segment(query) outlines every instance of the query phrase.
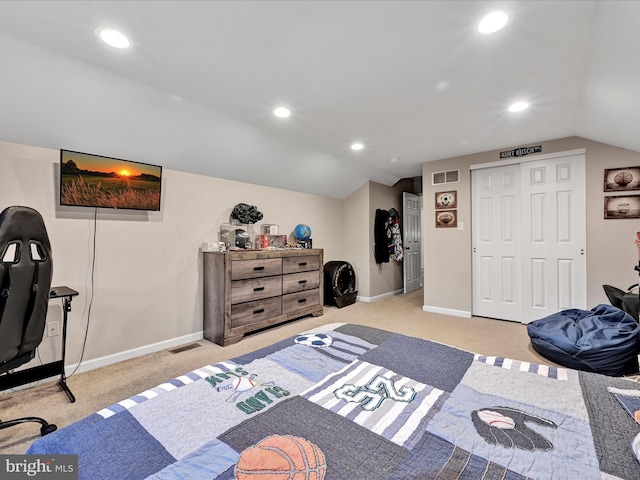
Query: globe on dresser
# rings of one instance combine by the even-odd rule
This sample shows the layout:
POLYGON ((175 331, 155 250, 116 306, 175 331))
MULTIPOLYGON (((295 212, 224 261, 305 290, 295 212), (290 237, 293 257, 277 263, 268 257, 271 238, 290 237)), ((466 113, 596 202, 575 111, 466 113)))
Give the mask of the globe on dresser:
POLYGON ((302 224, 298 224, 295 228, 293 234, 294 232, 294 235, 297 240, 308 240, 311 236, 311 232, 312 234, 310 227, 307 225, 302 224))

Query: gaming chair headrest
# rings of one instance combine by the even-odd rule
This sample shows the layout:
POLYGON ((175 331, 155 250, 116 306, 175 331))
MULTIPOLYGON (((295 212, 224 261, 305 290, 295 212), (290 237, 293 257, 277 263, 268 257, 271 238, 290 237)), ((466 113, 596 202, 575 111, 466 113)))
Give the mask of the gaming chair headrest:
POLYGON ((29 207, 19 206, 5 208, 0 215, 0 373, 10 366, 14 367, 33 356, 35 350, 42 340, 46 319, 52 275, 51 247, 43 219, 37 211, 29 207))
POLYGON ((49 258, 51 248, 44 222, 39 212, 29 207, 23 206, 12 206, 4 209, 0 214, 0 246, 4 250, 6 243, 17 241, 26 246, 29 241, 38 241, 49 258))

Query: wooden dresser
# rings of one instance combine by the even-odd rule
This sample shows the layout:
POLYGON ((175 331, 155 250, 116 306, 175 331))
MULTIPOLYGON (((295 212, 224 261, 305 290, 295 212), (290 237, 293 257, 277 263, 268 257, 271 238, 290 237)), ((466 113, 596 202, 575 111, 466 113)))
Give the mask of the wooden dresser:
POLYGON ((241 250, 222 252, 203 252, 204 272, 204 338, 223 346, 238 342, 247 333, 310 314, 316 316, 323 315, 323 249, 285 249, 280 250, 241 250))

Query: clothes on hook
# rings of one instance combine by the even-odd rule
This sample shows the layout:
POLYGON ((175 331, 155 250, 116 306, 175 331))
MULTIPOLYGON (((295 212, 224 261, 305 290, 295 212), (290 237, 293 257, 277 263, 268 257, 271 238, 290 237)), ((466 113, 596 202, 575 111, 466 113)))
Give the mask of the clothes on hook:
POLYGON ((403 257, 403 253, 400 224, 399 223, 399 212, 394 208, 389 210, 379 209, 376 210, 374 222, 374 256, 377 264, 388 263, 390 259, 397 261, 401 261, 403 257))
POLYGON ((377 209, 375 214, 374 225, 374 256, 377 264, 388 263, 389 261, 389 251, 386 230, 386 224, 388 217, 388 211, 381 209, 377 209))

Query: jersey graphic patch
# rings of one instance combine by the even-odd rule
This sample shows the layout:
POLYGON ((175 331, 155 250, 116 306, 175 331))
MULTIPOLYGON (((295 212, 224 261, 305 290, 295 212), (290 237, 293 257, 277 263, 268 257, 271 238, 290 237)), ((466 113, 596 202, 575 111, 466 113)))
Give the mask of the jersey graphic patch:
POLYGON ((238 367, 231 371, 220 373, 210 376, 205 379, 218 393, 228 392, 227 402, 235 402, 238 409, 245 413, 250 414, 257 412, 274 402, 290 395, 289 391, 276 385, 273 381, 263 382, 259 382, 256 374, 252 374, 241 367, 238 367))
POLYGON ((446 392, 401 375, 384 367, 366 362, 355 361, 338 372, 327 376, 320 382, 299 395, 324 408, 344 417, 401 446, 410 449, 417 443, 428 424, 449 396, 446 392))
POLYGON ((416 392, 414 388, 403 385, 397 385, 393 380, 377 375, 366 386, 358 386, 351 384, 346 384, 333 391, 336 398, 350 402, 360 403, 361 408, 368 411, 372 411, 381 406, 385 399, 401 402, 410 402, 415 398, 416 392))

